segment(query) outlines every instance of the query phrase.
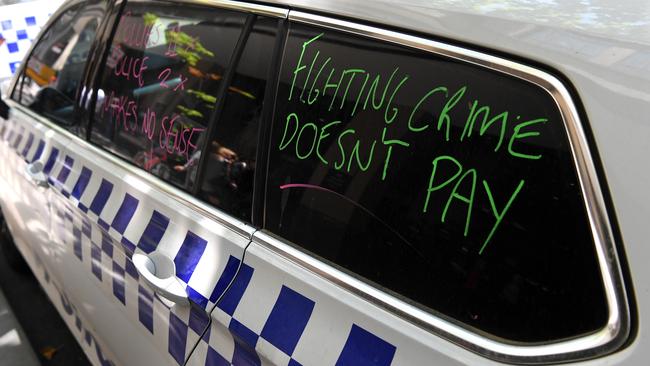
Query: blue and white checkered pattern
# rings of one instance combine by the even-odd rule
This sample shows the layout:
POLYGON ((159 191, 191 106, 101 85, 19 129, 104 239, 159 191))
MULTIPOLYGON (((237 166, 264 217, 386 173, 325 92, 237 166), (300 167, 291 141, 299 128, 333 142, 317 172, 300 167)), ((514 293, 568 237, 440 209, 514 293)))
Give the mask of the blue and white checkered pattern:
POLYGON ((327 303, 317 295, 294 286, 258 270, 268 265, 253 256, 244 263, 234 254, 222 256, 221 261, 215 260, 215 244, 208 232, 190 224, 182 226, 175 223, 180 216, 170 214, 164 206, 152 207, 140 192, 114 179, 80 153, 72 154, 60 147, 43 140, 39 135, 4 123, 0 128, 0 133, 10 146, 28 162, 39 160, 43 163, 52 187, 61 192, 67 203, 56 210, 58 237, 64 238, 86 270, 115 301, 125 307, 127 314, 159 343, 166 345, 169 355, 181 366, 196 344, 194 352, 188 361, 190 365, 283 365, 293 366, 314 364, 314 357, 321 357, 318 363, 326 365, 387 366, 393 363, 397 347, 363 324, 347 318, 332 323, 327 303), (175 259, 178 278, 187 285, 186 290, 193 303, 190 307, 168 307, 140 282, 130 258, 135 251, 149 253, 155 250, 163 250, 175 259), (211 312, 211 323, 205 312, 211 312))
POLYGON ((59 237, 66 237, 70 239, 69 245, 85 270, 93 276, 102 290, 117 304, 125 307, 125 312, 132 321, 140 324, 142 335, 153 337, 157 343, 165 345, 170 355, 176 363, 183 364, 187 355, 207 326, 209 321, 204 309, 192 303, 190 307, 169 307, 164 303, 148 288, 138 281, 139 276, 133 264, 127 256, 128 246, 124 246, 122 250, 116 249, 116 244, 108 233, 92 223, 84 216, 74 216, 68 212, 56 210, 56 219, 59 237))
POLYGON ((100 344, 90 328, 84 323, 79 315, 78 308, 72 303, 61 285, 54 281, 40 256, 28 247, 24 248, 30 252, 26 255, 27 262, 32 262, 35 276, 39 279, 43 289, 44 289, 76 338, 89 359, 94 364, 104 366, 115 366, 112 355, 107 354, 105 348, 100 344))
POLYGON ((58 8, 63 0, 37 0, 32 2, 9 5, 2 6, 2 10, 0 13, 0 38, 5 39, 5 43, 0 46, 0 79, 11 77, 17 70, 19 65, 32 43, 36 38, 41 29, 54 11, 58 8))
MULTIPOLYGON (((113 295, 113 300, 127 307, 126 312, 142 325, 162 348, 167 348, 170 356, 178 365, 183 364, 209 323, 207 314, 233 278, 237 268, 233 263, 238 263, 247 240, 240 238, 242 245, 223 244, 223 239, 195 223, 181 225, 173 221, 191 221, 161 205, 155 205, 155 200, 109 176, 107 172, 79 154, 72 153, 37 129, 29 131, 12 122, 0 123, 0 134, 10 147, 27 162, 41 161, 51 187, 61 193, 64 203, 58 206, 54 220, 57 237, 72 248, 71 252, 81 261, 81 265, 101 284, 106 292, 113 295), (149 253, 156 249, 174 258, 178 277, 184 284, 192 305, 188 307, 168 307, 139 282, 139 276, 130 258, 135 251, 149 253)), ((232 237, 237 234, 226 233, 232 237)))
POLYGON ((397 351, 395 346, 340 313, 338 321, 331 320, 332 310, 327 302, 322 304, 285 284, 287 277, 274 275, 268 272, 255 270, 269 265, 251 257, 241 267, 233 283, 211 314, 212 320, 210 330, 204 335, 187 365, 198 366, 244 365, 274 365, 278 366, 321 365, 390 366, 397 351))

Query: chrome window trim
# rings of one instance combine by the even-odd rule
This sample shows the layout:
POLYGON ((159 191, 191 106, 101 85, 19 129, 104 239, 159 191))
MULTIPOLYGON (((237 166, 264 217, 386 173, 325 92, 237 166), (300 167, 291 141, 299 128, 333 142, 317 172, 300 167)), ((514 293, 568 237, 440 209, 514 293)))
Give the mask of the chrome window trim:
MULTIPOLYGON (((257 229, 199 200, 199 199, 164 181, 160 178, 120 158, 109 151, 99 147, 89 142, 70 132, 46 118, 23 106, 13 100, 6 100, 12 109, 14 108, 34 119, 39 123, 52 130, 62 135, 71 141, 71 144, 76 144, 90 151, 99 158, 103 158, 110 164, 114 164, 136 178, 155 189, 172 202, 178 202, 184 205, 189 209, 214 221, 221 224, 246 239, 250 240, 253 234, 257 229)), ((102 166, 104 162, 96 162, 96 164, 102 166)))
MULTIPOLYGON (((195 5, 201 5, 241 11, 254 14, 266 16, 270 17, 285 18, 288 16, 288 9, 252 3, 248 3, 239 1, 223 0, 157 0, 178 4, 176 3, 195 5)), ((150 0, 129 0, 130 3, 143 2, 152 1, 150 0)))
POLYGON ((563 119, 579 181, 600 268, 609 314, 607 324, 595 333, 558 342, 543 344, 520 344, 508 343, 474 332, 408 303, 311 256, 270 233, 263 231, 255 232, 253 241, 330 281, 410 322, 463 347, 491 359, 504 362, 532 364, 587 359, 613 352, 625 342, 630 331, 630 318, 628 302, 611 226, 596 169, 578 113, 570 94, 560 80, 548 73, 522 64, 480 52, 416 36, 314 14, 291 10, 289 14, 289 20, 357 35, 409 47, 455 59, 515 77, 538 86, 547 91, 555 101, 563 119))
MULTIPOLYGON (((269 17, 284 18, 288 18, 288 9, 272 6, 228 0, 158 0, 175 3, 181 3, 199 5, 235 10, 269 17)), ((73 5, 84 2, 84 0, 66 0, 50 17, 37 36, 28 49, 25 60, 31 54, 33 49, 40 39, 45 31, 51 26, 52 22, 56 19, 66 10, 73 5)), ((22 73, 25 66, 22 61, 19 70, 10 83, 8 89, 8 95, 12 95, 15 88, 18 82, 19 77, 22 73)), ((129 0, 129 2, 137 2, 150 1, 152 0, 129 0)))

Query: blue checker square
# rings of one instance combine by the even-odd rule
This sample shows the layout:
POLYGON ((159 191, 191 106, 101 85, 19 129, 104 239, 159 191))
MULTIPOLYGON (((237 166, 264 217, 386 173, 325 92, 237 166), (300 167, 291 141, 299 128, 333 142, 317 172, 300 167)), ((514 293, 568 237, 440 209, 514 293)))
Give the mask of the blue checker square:
POLYGON ((15 43, 7 43, 7 45, 9 53, 14 53, 18 52, 19 48, 17 43, 13 42, 15 43))
POLYGON ((101 232, 102 239, 101 240, 101 248, 104 253, 106 253, 107 256, 111 258, 113 257, 113 247, 111 239, 109 235, 104 232, 101 232))
POLYGON ((100 281, 102 280, 101 257, 101 248, 100 248, 94 244, 91 244, 91 268, 92 272, 100 281))
POLYGON ((139 277, 137 270, 134 265, 130 259, 127 259, 126 263, 125 264, 125 270, 127 274, 133 278, 138 279, 139 277))
POLYGON ((138 287, 138 312, 139 320, 143 326, 147 329, 153 334, 154 330, 153 325, 153 294, 140 285, 138 287))
POLYGON ((207 241, 190 231, 188 231, 179 251, 175 257, 174 262, 176 266, 176 273, 177 277, 188 283, 207 245, 207 241))
POLYGON ((208 303, 208 299, 198 292, 191 287, 187 285, 186 292, 187 293, 189 300, 200 306, 204 309, 207 307, 208 303))
POLYGON ((25 21, 27 26, 35 26, 37 25, 35 16, 28 16, 30 17, 25 17, 25 21))
POLYGON ((44 174, 49 176, 50 173, 56 162, 59 152, 60 151, 56 148, 52 148, 50 152, 50 154, 46 163, 43 169, 44 174))
POLYGON ((3 30, 8 30, 12 29, 12 21, 10 20, 4 20, 0 22, 1 25, 3 30))
POLYGON ((28 154, 29 150, 33 144, 34 140, 34 134, 30 132, 28 137, 27 142, 24 147, 21 153, 21 154, 24 158, 28 154))
POLYGON ((20 40, 24 40, 28 38, 28 36, 26 30, 22 29, 24 30, 18 30, 16 31, 17 39, 20 40))
POLYGON ((85 330, 85 332, 84 337, 87 344, 90 345, 92 341, 91 336, 91 334, 87 331, 89 330, 85 330))
POLYGON ((64 164, 59 173, 56 179, 60 184, 65 184, 74 163, 74 159, 68 155, 65 158, 64 164))
POLYGON ((237 342, 241 342, 252 349, 254 349, 257 343, 259 336, 253 331, 238 321, 234 318, 232 318, 229 325, 229 329, 236 339, 234 340, 237 342))
POLYGON ((123 201, 111 225, 113 228, 121 234, 125 234, 124 233, 134 214, 137 208, 139 201, 135 198, 127 193, 125 196, 123 201))
POLYGON ((75 313, 75 325, 80 332, 82 329, 82 325, 81 320, 75 313))
POLYGON ((221 275, 210 296, 210 301, 214 303, 221 295, 225 291, 227 287, 231 282, 238 270, 240 261, 236 258, 231 255, 228 259, 227 263, 224 270, 221 275))
POLYGON ((92 212, 99 216, 106 204, 110 196, 113 189, 113 184, 103 178, 100 186, 89 208, 92 212))
POLYGON ((103 229, 106 231, 108 231, 109 228, 109 224, 101 218, 99 218, 98 221, 98 225, 103 229))
POLYGON ((16 149, 22 140, 23 136, 21 132, 14 141, 15 142, 11 145, 13 149, 16 149))
POLYGON ((122 245, 125 251, 125 252, 129 258, 132 256, 135 250, 136 246, 125 237, 122 237, 121 241, 120 242, 122 245))
POLYGON ((185 358, 185 351, 187 339, 188 327, 181 319, 177 317, 174 313, 170 312, 168 341, 168 353, 176 360, 179 365, 183 365, 185 358))
POLYGON ((222 310, 232 317, 245 291, 249 284, 255 269, 243 263, 240 270, 234 280, 217 305, 222 310))
POLYGON ((353 324, 347 340, 341 353, 335 365, 338 366, 389 366, 392 362, 396 349, 396 347, 373 334, 358 326, 353 324))
POLYGON ((303 332, 311 316, 315 303, 311 300, 291 289, 283 285, 282 288, 273 308, 261 332, 261 337, 268 341, 289 356, 292 355, 303 332))
POLYGON ((236 341, 232 359, 232 366, 260 366, 261 362, 257 353, 246 345, 240 342, 241 341, 236 341))
POLYGON ((30 162, 33 162, 41 158, 43 151, 44 151, 45 143, 42 139, 40 139, 38 144, 37 149, 35 153, 30 162))
POLYGON ((195 306, 190 306, 190 315, 188 324, 190 329, 192 329, 195 333, 200 334, 205 330, 209 322, 209 318, 203 309, 195 306))
POLYGON ((150 219, 138 243, 138 247, 146 253, 150 253, 156 249, 169 224, 169 218, 159 212, 154 210, 150 219))
POLYGON ((112 271, 113 269, 113 294, 122 304, 126 305, 125 296, 125 270, 118 265, 117 263, 113 262, 112 271))
MULTIPOLYGON (((79 177, 72 191, 71 195, 78 200, 79 200, 81 196, 84 192, 90 180, 92 172, 89 168, 83 167, 79 177)), ((42 150, 41 145, 39 145, 39 150, 43 151, 42 150)))
POLYGON ((9 66, 12 74, 16 72, 20 65, 20 62, 12 62, 8 64, 10 65, 9 66))
POLYGON ((80 230, 75 227, 74 229, 73 227, 73 235, 74 239, 73 244, 73 251, 76 257, 77 256, 81 261, 82 259, 82 254, 81 237, 82 233, 81 230, 80 230))
POLYGON ((227 360, 211 347, 208 347, 208 353, 207 351, 205 366, 231 366, 230 362, 227 361, 227 360))
POLYGON ((87 238, 91 238, 92 230, 92 228, 90 222, 87 220, 83 220, 82 225, 82 232, 87 238))

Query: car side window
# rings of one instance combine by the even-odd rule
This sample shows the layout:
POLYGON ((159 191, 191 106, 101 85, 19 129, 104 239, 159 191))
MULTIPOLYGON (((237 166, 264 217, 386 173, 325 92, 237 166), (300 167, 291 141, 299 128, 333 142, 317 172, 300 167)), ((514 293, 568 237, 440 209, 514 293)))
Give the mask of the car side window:
POLYGON ((78 90, 82 80, 87 59, 106 5, 98 1, 74 6, 64 12, 52 24, 38 41, 27 61, 19 86, 20 90, 14 96, 21 104, 65 127, 71 127, 77 124, 74 105, 78 90))
POLYGON ((247 16, 233 11, 185 5, 181 7, 162 3, 133 3, 126 6, 119 21, 102 73, 91 130, 91 141, 145 170, 178 187, 189 191, 193 187, 196 174, 188 167, 199 163, 200 148, 205 142, 208 124, 216 106, 216 96, 247 16))
POLYGON ((588 334, 607 325, 608 309, 594 243, 563 119, 551 95, 531 83, 499 72, 435 54, 336 31, 292 24, 284 52, 272 130, 263 227, 298 247, 413 304, 480 333, 511 342, 547 342, 588 334))
POLYGON ((255 171, 259 129, 266 85, 277 31, 277 19, 258 17, 246 37, 246 44, 239 60, 226 94, 224 108, 214 128, 208 149, 200 191, 201 198, 213 205, 238 218, 250 222, 251 218, 253 187, 253 180, 255 171))

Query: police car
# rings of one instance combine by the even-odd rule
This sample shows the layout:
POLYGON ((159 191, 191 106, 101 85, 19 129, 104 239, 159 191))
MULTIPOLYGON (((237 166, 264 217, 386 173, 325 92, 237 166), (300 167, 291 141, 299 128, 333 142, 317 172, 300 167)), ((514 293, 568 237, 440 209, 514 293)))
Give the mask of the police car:
POLYGON ((56 12, 33 45, 4 97, 11 118, 0 121, 0 195, 3 218, 16 246, 94 365, 465 365, 582 363, 586 365, 645 365, 649 339, 640 331, 650 292, 647 282, 650 197, 647 193, 650 126, 647 122, 650 56, 649 7, 632 1, 595 8, 581 1, 564 3, 416 1, 411 2, 283 1, 68 1, 56 12))

